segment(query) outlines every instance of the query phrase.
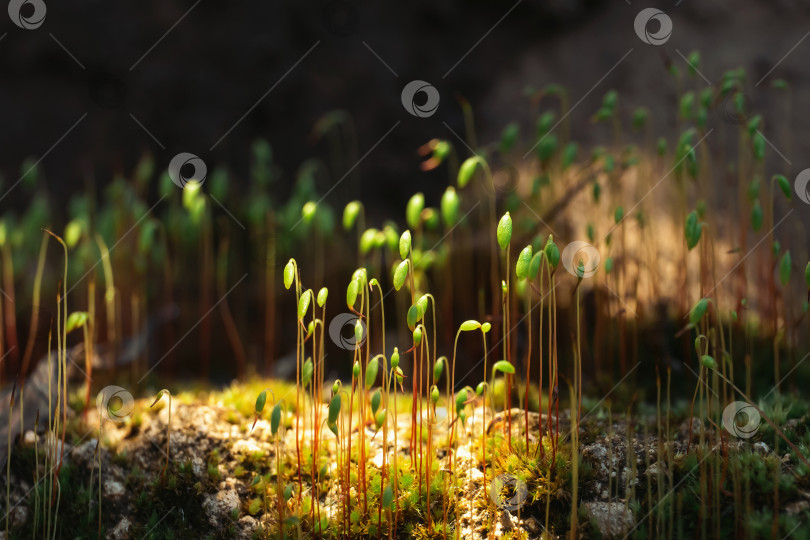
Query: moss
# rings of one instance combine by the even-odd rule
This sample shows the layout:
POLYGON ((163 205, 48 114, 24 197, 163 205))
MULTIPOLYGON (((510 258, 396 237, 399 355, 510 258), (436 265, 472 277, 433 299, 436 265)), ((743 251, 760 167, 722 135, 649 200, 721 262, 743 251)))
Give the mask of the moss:
POLYGON ((124 467, 128 466, 129 462, 129 458, 126 451, 121 452, 114 452, 112 455, 112 463, 119 466, 124 467))
POLYGON ((131 426, 135 429, 139 429, 143 424, 143 420, 144 416, 141 412, 136 410, 132 415, 129 420, 131 426))
MULTIPOLYGON (((234 458, 237 463, 230 472, 248 487, 252 495, 244 498, 241 510, 230 517, 235 522, 241 513, 257 517, 276 513, 276 482, 289 487, 286 517, 298 519, 303 535, 342 530, 342 509, 339 504, 330 523, 313 522, 309 516, 313 503, 309 476, 313 459, 320 472, 321 494, 339 489, 330 467, 335 458, 323 448, 313 457, 309 443, 301 444, 304 485, 300 507, 297 502, 297 467, 294 446, 287 444, 281 459, 281 476, 277 478, 275 449, 232 458, 226 444, 215 448, 206 456, 206 479, 193 478, 191 461, 174 462, 164 482, 131 466, 132 456, 124 451, 112 455, 112 463, 127 470, 126 484, 136 511, 133 517, 138 535, 157 538, 185 537, 180 530, 190 526, 207 531, 208 523, 200 507, 203 495, 212 491, 221 478, 221 467, 234 458), (169 514, 156 530, 149 532, 149 526, 169 514), (172 533, 164 532, 164 526, 177 527, 172 533)), ((675 474, 670 482, 662 475, 663 486, 648 486, 643 474, 629 503, 636 515, 645 516, 654 505, 653 521, 675 515, 684 537, 701 533, 698 524, 706 508, 701 502, 701 468, 705 468, 707 481, 712 482, 722 474, 720 505, 733 510, 735 502, 732 494, 749 484, 752 509, 762 509, 745 518, 752 531, 771 531, 773 492, 778 470, 780 507, 801 500, 801 491, 810 489, 810 472, 794 458, 787 464, 771 452, 761 456, 748 441, 739 451, 734 446, 725 453, 710 454, 694 445, 689 454, 671 452, 675 474), (667 495, 670 485, 678 485, 675 495, 667 495)), ((553 463, 549 437, 543 438, 545 457, 536 452, 532 444, 527 450, 523 436, 513 437, 510 450, 499 423, 486 438, 488 481, 501 473, 510 475, 526 485, 528 496, 521 508, 521 515, 545 524, 547 500, 549 505, 549 530, 563 533, 568 527, 572 487, 571 448, 562 437, 553 463)), ((440 459, 434 460, 429 510, 425 485, 419 486, 408 457, 400 457, 398 534, 428 539, 442 535, 444 501, 452 490, 440 459), (429 512, 435 526, 431 532, 425 524, 429 512)), ((60 519, 78 514, 78 519, 65 522, 65 531, 71 535, 92 538, 95 534, 95 487, 85 485, 89 479, 67 466, 62 473, 66 488, 60 519)), ((378 513, 384 485, 379 471, 371 465, 367 470, 368 514, 361 512, 362 497, 352 496, 351 531, 353 536, 387 535, 388 512, 378 513)), ((592 409, 583 427, 582 444, 602 444, 608 431, 622 439, 613 458, 621 458, 626 447, 624 419, 616 416, 611 427, 603 405, 592 409)), ((788 437, 803 448, 810 446, 810 432, 804 404, 791 405, 781 398, 768 401, 767 408, 788 424, 783 428, 788 437)), ((581 497, 599 497, 593 486, 598 472, 591 463, 579 457, 579 492, 581 497)), ((646 416, 635 417, 630 432, 639 441, 644 434, 656 431, 655 410, 644 409, 646 416)), ((24 471, 33 466, 33 448, 21 446, 13 453, 12 471, 24 471)), ((472 511, 494 516, 499 511, 488 497, 474 497, 472 511)), ((730 510, 721 513, 721 523, 711 525, 730 537, 735 534, 730 510)), ((351 485, 357 485, 358 439, 352 445, 351 485)), ((593 539, 600 533, 581 515, 582 533, 593 539)), ((625 480, 613 479, 611 497, 624 496, 625 480)), ((799 521, 779 517, 778 527, 783 536, 799 521)), ((631 534, 632 539, 650 535, 646 520, 631 534)), ((474 455, 482 456, 480 436, 472 436, 470 447, 474 455)), ((276 537, 278 528, 267 524, 257 537, 276 537)), ((500 495, 505 501, 515 496, 514 485, 507 484, 500 495)), ((457 519, 452 508, 448 517, 448 535, 452 534, 457 519)), ((462 469, 458 469, 456 488, 463 489, 467 480, 462 469)), ((79 440, 81 425, 69 422, 73 440, 79 440)), ((755 440, 767 440, 775 434, 763 427, 755 440)), ((289 521, 286 527, 289 537, 296 537, 298 525, 289 521)), ((219 536, 235 534, 234 525, 229 523, 219 536)), ((512 531, 513 538, 524 537, 522 532, 512 531)), ((367 440, 368 455, 372 455, 372 444, 367 440)), ((290 428, 294 430, 294 416, 290 414, 290 428)), ((389 461, 389 478, 394 465, 389 461)), ((680 408, 685 417, 689 408, 680 408)), ((218 399, 214 392, 207 398, 218 399)), ((105 522, 107 528, 116 524, 105 522)))
POLYGON ((199 538, 197 531, 203 531, 208 529, 207 517, 203 509, 199 486, 194 480, 191 474, 180 472, 178 467, 177 473, 167 475, 166 482, 162 483, 158 480, 144 486, 144 497, 139 497, 135 504, 135 516, 136 528, 134 536, 158 539, 181 538, 199 538), (138 527, 138 523, 144 524, 138 527))

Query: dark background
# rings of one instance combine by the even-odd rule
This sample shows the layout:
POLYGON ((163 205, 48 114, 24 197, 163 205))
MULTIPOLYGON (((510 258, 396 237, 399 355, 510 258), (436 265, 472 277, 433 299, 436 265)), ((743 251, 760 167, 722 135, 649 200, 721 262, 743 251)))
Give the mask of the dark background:
MULTIPOLYGON (((159 169, 179 152, 194 152, 210 165, 225 164, 239 176, 248 172, 249 143, 259 136, 268 139, 287 181, 305 158, 329 153, 324 142, 312 144, 311 127, 326 111, 347 110, 356 124, 359 157, 368 151, 397 120, 402 123, 358 166, 355 181, 334 193, 334 206, 358 196, 399 209, 416 189, 437 193, 446 185, 446 173, 421 174, 414 149, 435 136, 459 143, 443 122, 462 135, 461 111, 455 96, 462 95, 474 106, 479 142, 493 140, 507 122, 519 118, 528 129, 528 100, 522 96, 523 86, 558 82, 567 86, 574 104, 632 47, 634 51, 571 113, 575 137, 584 142, 604 134, 587 123, 607 89, 618 89, 622 109, 628 113, 639 104, 654 110, 676 99, 664 65, 668 59, 687 68, 675 49, 686 55, 695 48, 703 51, 703 73, 714 83, 726 69, 741 66, 749 69, 752 105, 765 112, 780 110, 767 85, 780 76, 793 86, 792 148, 780 150, 790 157, 807 152, 807 52, 810 42, 802 42, 759 87, 752 87, 808 30, 809 3, 794 1, 690 1, 653 3, 673 18, 674 34, 666 46, 644 45, 632 31, 635 13, 652 3, 594 0, 497 2, 465 1, 381 3, 373 2, 275 2, 202 0, 198 2, 102 1, 49 2, 45 23, 37 30, 22 30, 0 16, 0 100, 0 166, 7 188, 17 179, 23 158, 43 156, 83 114, 88 114, 42 161, 49 190, 64 196, 92 174, 100 185, 116 174, 130 171, 142 152, 154 152, 159 169), (438 113, 427 119, 412 117, 401 108, 399 91, 411 79, 422 79, 436 86, 442 95, 438 113), (318 45, 263 100, 255 104, 317 41, 318 45), (212 151, 211 147, 252 106, 257 105, 212 151), (398 75, 394 76, 362 43, 367 43, 398 75), (166 149, 162 149, 133 119, 133 115, 166 149), (502 16, 503 21, 481 40, 502 16), (471 49, 466 58, 442 78, 471 49)), ((656 130, 667 132, 675 121, 653 114, 656 130)), ((335 170, 318 188, 324 193, 343 172, 335 170)), ((765 125, 765 132, 773 142, 781 126, 765 125)), ((2 204, 24 204, 14 192, 2 204)), ((808 165, 793 159, 795 173, 808 165)))

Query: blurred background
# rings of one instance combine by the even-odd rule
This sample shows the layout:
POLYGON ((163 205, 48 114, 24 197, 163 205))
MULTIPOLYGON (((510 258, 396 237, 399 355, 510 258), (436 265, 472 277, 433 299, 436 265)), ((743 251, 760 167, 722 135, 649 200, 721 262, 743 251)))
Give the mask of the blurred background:
MULTIPOLYGON (((768 158, 768 173, 783 173, 791 179, 810 165, 810 91, 807 64, 810 3, 790 0, 567 1, 323 2, 122 1, 113 3, 90 0, 61 4, 48 1, 45 21, 36 29, 20 29, 7 17, 0 17, 0 174, 0 213, 19 224, 41 200, 30 226, 34 233, 46 225, 60 232, 81 213, 103 217, 94 207, 134 211, 129 217, 110 215, 107 242, 117 277, 120 326, 116 341, 139 333, 166 302, 180 306, 156 357, 180 355, 178 370, 193 373, 200 353, 222 381, 234 375, 234 341, 226 339, 219 318, 199 319, 236 283, 228 301, 248 365, 263 371, 294 348, 294 322, 267 321, 257 295, 267 294, 265 270, 274 268, 280 312, 292 310, 294 301, 280 286, 280 269, 290 256, 301 257, 311 288, 329 285, 337 308, 357 258, 353 233, 334 238, 346 202, 363 200, 366 224, 380 227, 392 218, 404 229, 405 204, 412 194, 423 191, 428 206, 437 206, 449 180, 445 166, 424 172, 418 149, 433 138, 449 140, 461 160, 500 138, 505 126, 516 121, 520 142, 531 147, 536 113, 526 89, 558 83, 566 87, 570 101, 570 131, 585 153, 612 137, 612 127, 591 121, 606 92, 617 91, 619 112, 627 118, 638 106, 649 109, 652 132, 671 140, 685 128, 676 116, 679 92, 671 66, 686 74, 688 54, 702 51, 701 72, 687 83, 696 89, 719 84, 727 69, 745 68, 745 107, 767 118, 761 129, 774 151, 768 158), (220 189, 208 205, 211 231, 190 233, 188 251, 179 250, 185 224, 167 232, 180 238, 164 247, 176 264, 168 270, 136 233, 117 243, 149 211, 164 217, 181 204, 179 189, 164 200, 160 181, 174 155, 190 152, 205 162, 209 175, 204 189, 220 189), (305 227, 273 232, 246 222, 250 208, 234 201, 256 195, 294 226, 304 201, 319 201, 321 233, 305 227), (641 42, 632 25, 639 10, 651 5, 667 12, 673 23, 672 38, 658 48, 641 42), (401 90, 410 80, 423 80, 437 88, 440 100, 436 113, 420 119, 402 106, 401 90), (307 257, 316 241, 325 255, 323 267, 307 257), (790 101, 771 84, 779 78, 790 84, 790 101), (463 103, 471 105, 475 129, 465 124, 463 103), (269 242, 277 245, 272 265, 265 250, 269 242), (268 180, 255 186, 258 166, 268 180), (228 267, 220 281, 219 261, 228 267), (149 301, 131 303, 140 294, 149 301)), ((13 307, 5 307, 21 321, 17 342, 25 343, 32 306, 29 298, 40 233, 26 236, 20 249, 34 256, 19 258, 13 307)), ((40 321, 45 326, 53 315, 61 252, 50 245, 40 321)), ((497 165, 508 172, 498 209, 518 184, 531 182, 519 153, 497 165)), ((726 117, 721 106, 713 123, 733 133, 707 142, 720 155, 735 145, 735 118, 726 117)), ((89 273, 98 280, 97 302, 103 303, 102 265, 93 266, 98 251, 77 263, 71 286, 89 273)), ((478 300, 457 298, 456 323, 477 314, 478 300)), ((721 162, 712 179, 720 202, 728 180, 721 162)), ((75 291, 77 309, 88 302, 85 283, 75 291)), ((799 205, 795 216, 808 226, 808 207, 799 205)), ((46 332, 39 332, 36 351, 44 354, 46 332)), ((111 335, 100 320, 98 335, 111 335)), ((786 246, 795 232, 784 229, 786 246)))

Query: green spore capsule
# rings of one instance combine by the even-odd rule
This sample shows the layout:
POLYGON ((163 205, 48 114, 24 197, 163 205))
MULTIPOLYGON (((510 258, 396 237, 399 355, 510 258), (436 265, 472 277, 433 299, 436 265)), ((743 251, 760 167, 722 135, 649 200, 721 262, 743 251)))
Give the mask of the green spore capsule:
POLYGON ((420 318, 420 308, 415 304, 410 306, 408 310, 406 319, 409 329, 413 331, 420 318))
POLYGON ((529 274, 532 257, 532 246, 526 246, 519 254, 515 269, 518 279, 525 279, 529 274))
POLYGON ((274 435, 277 433, 279 426, 281 418, 281 413, 282 411, 280 402, 275 405, 271 414, 271 434, 274 435))
POLYGON ((341 407, 341 397, 339 393, 335 393, 330 402, 328 409, 328 421, 330 424, 336 422, 340 413, 341 407))
POLYGON ((378 430, 384 425, 386 420, 387 414, 386 410, 380 410, 375 416, 375 423, 378 430))
POLYGON ((406 221, 409 227, 416 229, 418 228, 421 222, 421 214, 425 206, 425 199, 423 193, 420 192, 413 195, 409 200, 406 206, 406 221))
POLYGON ((498 371, 508 374, 514 374, 515 370, 514 366, 507 360, 500 360, 493 365, 493 372, 498 371))
POLYGON ((373 385, 376 380, 378 374, 379 368, 379 362, 375 359, 373 359, 367 364, 365 376, 366 378, 365 383, 365 387, 368 389, 373 385))
POLYGON ((773 178, 777 183, 780 189, 788 200, 791 200, 792 196, 792 192, 790 183, 787 178, 783 175, 776 174, 773 178))
POLYGON ((443 373, 445 361, 445 357, 441 357, 434 363, 433 370, 433 382, 436 383, 441 379, 443 373))
POLYGON ((463 322, 460 326, 460 330, 465 331, 470 331, 475 330, 481 327, 481 323, 475 320, 468 320, 463 322))
POLYGON ((352 228, 361 210, 362 205, 359 201, 355 200, 350 202, 344 207, 343 220, 342 219, 344 230, 348 230, 352 228))
POLYGON ((534 254, 530 262, 529 269, 529 279, 534 280, 537 276, 539 272, 543 257, 545 252, 541 251, 535 254, 534 254))
POLYGON ((303 293, 299 299, 298 304, 298 308, 297 312, 299 320, 303 320, 309 307, 311 301, 312 291, 308 289, 303 293))
POLYGON ((360 289, 364 289, 367 284, 367 272, 365 268, 358 268, 353 272, 352 276, 352 280, 358 280, 360 289))
POLYGON ((410 230, 406 230, 401 234, 399 242, 399 251, 401 259, 406 259, 410 253, 411 249, 411 235, 410 230))
POLYGON ((400 356, 397 347, 395 347, 392 354, 391 359, 391 363, 392 369, 396 370, 398 368, 400 360, 400 356))
POLYGON ((443 224, 444 222, 445 227, 453 227, 458 221, 458 214, 460 202, 457 194, 455 190, 451 185, 445 191, 441 199, 440 208, 443 224))
POLYGON ((465 388, 460 390, 456 397, 456 413, 459 414, 464 408, 466 404, 467 398, 467 389, 465 388))
POLYGON ((501 249, 505 250, 511 241, 513 225, 510 213, 507 211, 500 220, 497 227, 496 234, 498 243, 501 249))
MULTIPOLYGON (((74 248, 81 238, 83 229, 82 222, 76 219, 73 219, 67 225, 64 234, 64 240, 69 248, 74 248)), ((5 240, 4 238, 3 244, 5 244, 5 240)), ((4 232, 3 236, 5 236, 4 232)))
POLYGON ((308 224, 312 222, 317 210, 317 205, 314 201, 309 201, 303 205, 302 210, 302 216, 304 223, 308 224))
POLYGON ((360 253, 364 255, 370 252, 373 247, 375 247, 377 238, 378 230, 373 228, 370 228, 365 231, 362 234, 359 241, 359 247, 360 253))
POLYGON ((693 249, 699 241, 701 236, 702 227, 698 220, 698 215, 696 211, 692 211, 687 216, 684 228, 687 245, 689 250, 693 249))
POLYGON ((703 298, 697 302, 690 312, 689 316, 689 320, 690 324, 694 326, 702 319, 706 312, 708 307, 708 298, 703 298))
POLYGON ((416 327, 418 328, 414 329, 412 334, 413 336, 413 342, 415 346, 417 346, 421 344, 422 338, 422 331, 420 327, 416 327))
POLYGON ((302 368, 302 383, 306 388, 312 380, 314 370, 314 365, 312 359, 308 358, 304 364, 302 368))
POLYGON ((286 265, 283 271, 283 282, 286 289, 290 289, 294 279, 295 269, 295 264, 294 259, 290 259, 286 265))
POLYGON ((262 413, 265 406, 266 402, 267 395, 266 390, 262 390, 257 397, 255 404, 255 413, 258 415, 262 413))
POLYGON ((716 362, 712 356, 708 355, 704 355, 700 357, 702 366, 708 369, 715 370, 717 366, 716 362))
POLYGON ((372 414, 376 414, 376 413, 379 408, 381 401, 381 392, 379 388, 372 394, 371 401, 372 414))
POLYGON ((408 276, 409 268, 409 264, 407 260, 403 260, 403 261, 399 263, 394 272, 393 282, 396 290, 399 291, 404 284, 408 276))
POLYGON ((464 161, 459 169, 457 180, 458 187, 462 189, 469 183, 476 169, 480 162, 480 158, 476 157, 471 157, 464 161))
POLYGON ((346 299, 348 308, 353 308, 356 302, 359 291, 359 282, 356 280, 352 280, 349 284, 347 288, 346 299))
POLYGON ((427 311, 429 299, 430 299, 429 295, 425 294, 418 298, 416 304, 419 311, 418 316, 418 320, 421 320, 424 315, 427 311))
POLYGON ((560 252, 558 248, 551 235, 550 234, 546 245, 544 249, 546 257, 551 265, 552 269, 555 270, 559 264, 560 258, 560 252))
POLYGON ((622 206, 619 206, 615 209, 614 214, 614 222, 615 224, 619 224, 622 220, 624 216, 624 211, 622 206))
POLYGON ((420 215, 426 229, 430 231, 434 231, 437 230, 440 222, 439 215, 438 211, 434 208, 429 207, 423 210, 420 215))

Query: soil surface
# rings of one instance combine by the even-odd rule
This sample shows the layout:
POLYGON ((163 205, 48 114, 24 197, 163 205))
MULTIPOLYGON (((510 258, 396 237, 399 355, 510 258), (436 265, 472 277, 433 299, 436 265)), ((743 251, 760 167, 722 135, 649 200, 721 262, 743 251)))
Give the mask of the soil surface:
MULTIPOLYGON (((257 494, 250 469, 253 463, 275 463, 277 450, 294 464, 296 429, 291 417, 282 421, 278 447, 267 420, 259 419, 250 432, 250 420, 231 407, 215 400, 204 403, 176 403, 172 404, 169 475, 161 481, 164 466, 169 409, 152 410, 120 424, 105 422, 101 449, 102 516, 107 538, 138 538, 172 529, 177 538, 254 538, 278 529, 277 512, 273 502, 267 510, 256 504, 257 494)), ((672 427, 673 439, 660 444, 651 429, 635 421, 631 424, 621 417, 610 421, 601 413, 585 414, 580 429, 579 451, 581 456, 579 492, 580 524, 586 537, 624 537, 649 516, 637 516, 627 503, 629 491, 638 499, 660 482, 671 485, 668 456, 678 465, 684 460, 690 433, 693 451, 699 439, 700 422, 694 418, 691 433, 688 421, 672 427)), ((460 436, 456 473, 465 480, 459 496, 457 522, 463 538, 486 538, 491 531, 497 538, 508 532, 522 531, 527 538, 558 538, 554 534, 543 536, 545 499, 536 501, 516 477, 500 476, 497 488, 492 477, 485 483, 483 471, 468 444, 482 433, 484 409, 479 406, 467 420, 460 436)), ((14 449, 12 463, 11 517, 13 525, 21 530, 30 527, 32 507, 32 482, 21 473, 31 474, 28 461, 35 437, 30 430, 14 449)), ((89 430, 65 446, 65 464, 77 485, 99 480, 96 458, 97 431, 89 430)), ((388 438, 389 460, 395 447, 400 460, 409 460, 410 414, 400 414, 396 446, 392 429, 388 438)), ((368 425, 366 435, 370 442, 369 467, 381 467, 383 437, 368 425)), ((744 450, 765 456, 773 453, 766 443, 729 442, 714 451, 733 452, 744 450)), ((335 481, 320 493, 321 509, 328 517, 340 503, 335 481)), ((434 430, 434 451, 442 469, 449 467, 442 444, 446 439, 446 423, 439 422, 434 430)), ((800 513, 810 508, 810 492, 802 491, 785 508, 788 513, 800 513)), ((525 412, 512 409, 513 440, 525 439, 525 412)), ((486 426, 490 432, 504 430, 508 419, 503 411, 494 416, 487 410, 486 426)), ((561 413, 559 420, 562 445, 569 447, 569 414, 561 413)), ((539 415, 529 412, 529 444, 537 443, 539 415)), ((77 511, 77 500, 62 501, 62 520, 69 520, 77 511)), ((321 447, 335 456, 335 438, 325 429, 321 447)), ((564 487, 553 492, 552 500, 570 503, 571 495, 564 487)), ((91 409, 85 419, 87 426, 98 426, 98 413, 91 409)), ((311 476, 304 474, 303 493, 311 494, 311 476)), ((786 473, 796 466, 787 456, 781 458, 786 473)), ((324 474, 330 478, 336 471, 333 459, 324 474)), ((807 424, 806 419, 792 421, 792 428, 807 424)), ((308 428, 300 433, 302 441, 310 438, 308 428)), ((92 508, 98 503, 94 496, 86 503, 92 508)), ((274 485, 269 487, 269 501, 273 501, 274 485)), ((148 408, 149 402, 137 402, 136 407, 148 408)), ((38 439, 40 451, 46 442, 41 435, 38 439)), ((702 434, 711 440, 711 427, 702 434)))

